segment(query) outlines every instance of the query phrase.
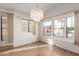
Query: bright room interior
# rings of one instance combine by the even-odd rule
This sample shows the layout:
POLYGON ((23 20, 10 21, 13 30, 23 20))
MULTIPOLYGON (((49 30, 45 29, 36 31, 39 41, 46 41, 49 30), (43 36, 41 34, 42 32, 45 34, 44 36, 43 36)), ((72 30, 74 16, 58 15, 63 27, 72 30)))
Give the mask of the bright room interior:
POLYGON ((79 3, 0 3, 0 55, 3 56, 79 56, 79 35, 78 37, 79 33, 79 3))

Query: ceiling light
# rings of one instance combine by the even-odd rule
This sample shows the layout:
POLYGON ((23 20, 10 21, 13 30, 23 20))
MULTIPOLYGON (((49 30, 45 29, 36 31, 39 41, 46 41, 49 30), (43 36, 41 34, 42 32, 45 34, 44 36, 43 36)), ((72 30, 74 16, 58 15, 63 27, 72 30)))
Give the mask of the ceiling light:
POLYGON ((44 17, 44 13, 42 9, 36 8, 34 9, 32 9, 31 12, 31 19, 37 22, 40 22, 44 17))

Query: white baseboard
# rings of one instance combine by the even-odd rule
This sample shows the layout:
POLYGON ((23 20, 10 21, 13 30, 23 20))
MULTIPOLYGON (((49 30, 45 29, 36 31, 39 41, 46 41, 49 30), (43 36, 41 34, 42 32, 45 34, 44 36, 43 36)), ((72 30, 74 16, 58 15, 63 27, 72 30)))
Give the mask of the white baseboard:
POLYGON ((12 41, 11 43, 7 43, 6 41, 2 41, 1 43, 0 41, 0 46, 4 46, 13 45, 12 41))

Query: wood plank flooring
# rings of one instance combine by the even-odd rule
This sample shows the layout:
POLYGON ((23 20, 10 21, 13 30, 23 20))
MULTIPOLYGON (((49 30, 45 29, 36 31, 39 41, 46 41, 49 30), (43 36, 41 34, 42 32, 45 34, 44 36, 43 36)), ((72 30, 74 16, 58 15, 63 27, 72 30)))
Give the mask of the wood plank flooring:
POLYGON ((37 42, 35 43, 34 43, 22 46, 17 48, 13 48, 9 50, 6 48, 8 50, 6 51, 1 52, 0 50, 0 55, 3 56, 79 56, 79 54, 74 53, 63 49, 57 47, 53 45, 54 46, 50 45, 47 44, 42 42, 37 42))
POLYGON ((7 45, 9 46, 0 46, 0 53, 3 52, 7 51, 8 50, 13 49, 13 46, 11 45, 7 45))

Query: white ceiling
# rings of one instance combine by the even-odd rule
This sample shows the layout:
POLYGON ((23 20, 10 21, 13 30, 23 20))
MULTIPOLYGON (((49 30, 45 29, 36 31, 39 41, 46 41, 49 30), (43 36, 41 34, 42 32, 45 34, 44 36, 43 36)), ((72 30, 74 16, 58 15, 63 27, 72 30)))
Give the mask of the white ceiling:
MULTIPOLYGON (((38 8, 40 8, 44 10, 45 16, 45 17, 49 17, 57 15, 68 12, 70 12, 79 10, 79 3, 38 3, 38 8)), ((36 6, 36 4, 34 3, 0 3, 0 8, 1 8, 5 9, 9 11, 20 12, 25 14, 29 14, 28 15, 30 19, 30 13, 31 9, 35 8, 36 6)))

